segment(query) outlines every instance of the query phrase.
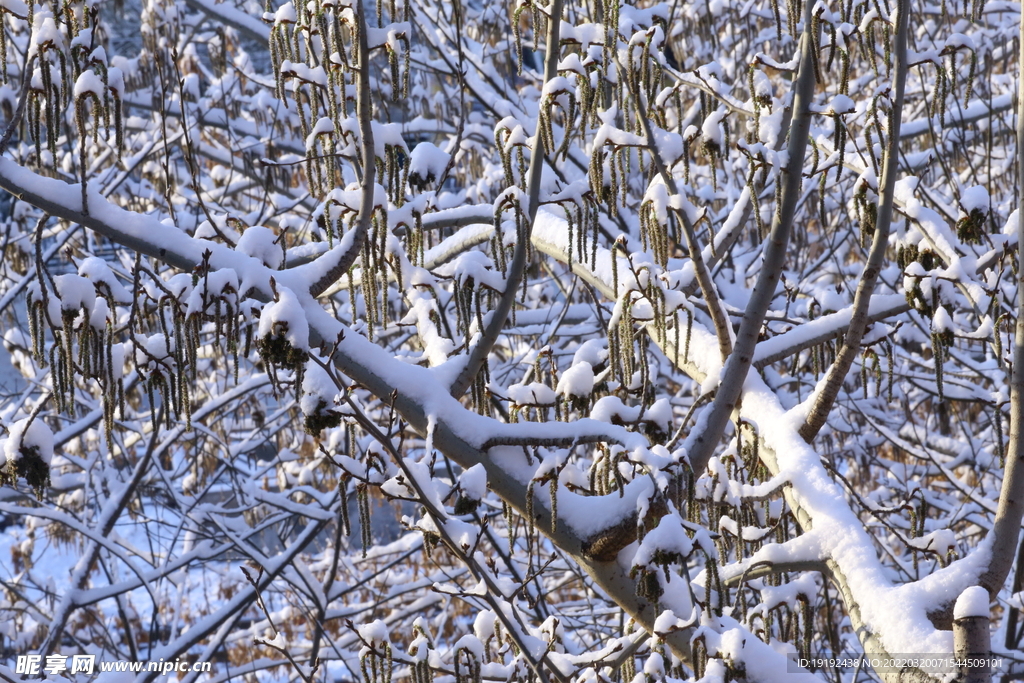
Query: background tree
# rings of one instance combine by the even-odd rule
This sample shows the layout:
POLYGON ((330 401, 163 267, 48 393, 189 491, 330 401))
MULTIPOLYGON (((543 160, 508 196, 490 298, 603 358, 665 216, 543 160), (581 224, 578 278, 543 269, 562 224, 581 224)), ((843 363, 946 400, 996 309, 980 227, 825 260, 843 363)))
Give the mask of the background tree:
POLYGON ((132 4, 2 1, 0 185, 6 191, 0 281, 5 346, 24 378, 0 403, 5 558, 0 627, 5 653, 215 661, 213 679, 518 681, 775 680, 780 674, 836 680, 939 680, 933 666, 794 669, 784 655, 947 654, 996 647, 1017 651, 1021 577, 1010 583, 1024 501, 1021 431, 1024 352, 1018 209, 1024 178, 1010 105, 1020 69, 1011 54, 1020 8, 1000 1, 643 2, 592 0, 511 3, 331 0, 287 4, 146 0, 134 22, 132 4))

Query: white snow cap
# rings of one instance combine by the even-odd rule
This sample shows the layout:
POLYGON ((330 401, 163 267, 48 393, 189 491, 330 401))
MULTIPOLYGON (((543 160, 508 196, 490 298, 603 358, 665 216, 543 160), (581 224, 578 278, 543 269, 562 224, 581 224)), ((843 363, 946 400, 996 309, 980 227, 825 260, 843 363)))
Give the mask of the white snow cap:
POLYGON ((258 259, 271 269, 278 269, 282 263, 284 254, 280 245, 276 243, 277 237, 271 229, 263 226, 251 226, 244 231, 238 241, 236 248, 247 255, 258 259))
POLYGON ((952 319, 949 314, 943 306, 938 306, 933 316, 932 327, 934 332, 943 332, 953 330, 954 327, 952 319))
POLYGON ((487 477, 486 470, 482 463, 478 463, 462 473, 459 479, 459 486, 465 496, 472 500, 482 500, 486 494, 487 486, 487 477))
POLYGON ((105 89, 102 79, 93 71, 87 70, 82 72, 76 80, 73 93, 76 99, 86 94, 92 94, 99 98, 103 97, 105 89))
POLYGON ((990 204, 990 200, 989 195, 985 187, 975 185, 963 191, 960 202, 964 209, 969 212, 975 210, 988 211, 990 204))
POLYGON ((568 398, 573 397, 585 398, 592 393, 595 379, 592 364, 586 361, 580 361, 574 365, 561 376, 556 388, 556 392, 568 398))
POLYGON ((284 323, 288 326, 284 336, 295 349, 308 350, 309 346, 308 337, 309 329, 301 303, 292 291, 288 287, 279 286, 278 290, 279 300, 264 307, 259 320, 259 337, 266 337, 277 333, 275 323, 284 323))
POLYGON ((27 418, 14 423, 9 430, 9 437, 5 444, 4 453, 7 461, 14 462, 20 459, 23 447, 28 448, 35 447, 38 451, 38 455, 48 466, 51 462, 53 454, 53 436, 52 432, 43 420, 37 417, 31 420, 27 418))
POLYGON ((528 385, 518 384, 514 384, 508 387, 507 392, 509 398, 518 405, 553 405, 556 401, 556 393, 548 386, 538 382, 535 382, 528 385))
POLYGON ((847 303, 847 298, 844 294, 833 287, 826 287, 824 291, 820 294, 820 305, 823 312, 834 312, 839 311, 846 307, 847 303))
POLYGON ((273 15, 275 23, 296 23, 297 19, 295 8, 293 2, 288 2, 278 8, 274 15, 273 15))
POLYGON ((581 362, 588 362, 592 367, 598 365, 607 358, 608 354, 605 339, 592 339, 583 343, 576 351, 572 361, 574 365, 581 362))
POLYGON ((830 104, 830 113, 835 114, 847 114, 855 111, 856 107, 855 102, 849 97, 838 93, 832 100, 830 104))
POLYGON ((361 637, 372 645, 382 644, 390 642, 389 633, 387 626, 383 621, 379 619, 359 627, 358 630, 361 637))
POLYGON ((717 110, 709 115, 702 125, 703 142, 708 143, 712 143, 721 148, 724 143, 724 130, 720 122, 726 118, 726 112, 722 110, 717 110))
POLYGON ((961 593, 956 602, 954 608, 954 620, 972 617, 988 617, 990 612, 989 605, 990 604, 988 591, 980 586, 970 586, 961 593))
POLYGON ((424 186, 440 178, 448 164, 451 156, 446 152, 429 142, 421 142, 413 148, 410 158, 409 180, 413 185, 424 186))

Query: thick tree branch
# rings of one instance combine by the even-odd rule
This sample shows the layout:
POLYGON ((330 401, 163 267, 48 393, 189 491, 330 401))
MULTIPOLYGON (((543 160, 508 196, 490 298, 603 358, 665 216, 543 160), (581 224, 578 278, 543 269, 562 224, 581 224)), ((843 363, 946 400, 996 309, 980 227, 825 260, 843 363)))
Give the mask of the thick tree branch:
MULTIPOLYGON (((760 369, 790 357, 806 349, 814 347, 847 334, 854 311, 852 306, 802 324, 789 331, 773 337, 758 344, 755 351, 754 366, 760 369)), ((871 298, 866 317, 867 324, 873 323, 890 318, 910 310, 910 306, 903 295, 876 295, 871 298)))

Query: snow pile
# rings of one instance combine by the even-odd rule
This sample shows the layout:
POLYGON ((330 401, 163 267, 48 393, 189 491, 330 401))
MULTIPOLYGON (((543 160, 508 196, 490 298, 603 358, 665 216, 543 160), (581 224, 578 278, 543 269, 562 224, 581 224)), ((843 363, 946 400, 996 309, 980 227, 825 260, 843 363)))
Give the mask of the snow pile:
POLYGON ((677 513, 663 516, 657 527, 646 534, 635 555, 633 561, 633 567, 648 566, 656 564, 664 566, 668 575, 667 566, 673 563, 682 565, 687 557, 693 552, 693 544, 686 532, 681 519, 677 513))
POLYGON ((632 423, 637 421, 640 415, 640 411, 639 407, 626 406, 619 397, 610 395, 603 397, 597 401, 591 411, 590 417, 593 419, 614 424, 632 423))
POLYGON ((90 315, 96 302, 96 295, 95 288, 89 280, 79 275, 73 274, 63 274, 55 277, 54 282, 61 304, 62 310, 66 312, 75 312, 83 310, 90 315))
POLYGON ((654 426, 662 432, 666 433, 670 431, 671 426, 673 419, 671 404, 667 398, 661 398, 653 403, 645 412, 643 416, 644 421, 654 426))
MULTIPOLYGON (((256 341, 257 350, 268 368, 272 386, 278 392, 280 388, 278 373, 280 369, 294 371, 294 388, 296 401, 303 401, 304 374, 309 356, 309 326, 300 300, 290 288, 278 285, 271 278, 270 283, 275 292, 275 301, 267 304, 259 315, 258 334, 256 341)), ((307 403, 302 408, 312 408, 312 413, 306 413, 307 421, 305 427, 310 433, 317 434, 323 428, 337 425, 335 417, 322 411, 331 407, 325 398, 321 407, 322 391, 321 382, 317 381, 311 404, 307 403)))
POLYGON ((856 108, 855 102, 850 97, 841 94, 837 94, 833 98, 829 106, 828 114, 837 115, 841 115, 854 112, 856 108))
POLYGON ((984 186, 977 185, 964 190, 961 196, 960 203, 964 209, 969 213, 977 209, 988 212, 990 204, 990 200, 988 192, 984 186))
POLYGON ((464 471, 459 478, 458 485, 458 496, 455 501, 454 510, 455 515, 463 515, 472 513, 477 508, 487 492, 487 473, 483 464, 479 463, 464 471))
POLYGON ((509 398, 516 404, 522 406, 543 406, 556 404, 556 393, 550 387, 538 382, 534 382, 529 384, 514 384, 508 387, 507 393, 509 398))
POLYGON ((848 300, 844 293, 833 287, 826 287, 823 292, 819 295, 820 301, 819 301, 821 313, 825 315, 839 311, 845 308, 848 304, 848 300))
POLYGON ((84 259, 79 265, 78 274, 92 282, 99 292, 103 291, 96 286, 103 285, 116 303, 131 304, 134 298, 130 292, 119 282, 107 263, 98 257, 91 256, 84 259))
POLYGON ((919 549, 932 551, 944 558, 951 552, 956 551, 957 547, 956 535, 953 531, 947 528, 943 528, 931 532, 917 538, 910 539, 910 544, 919 549))
POLYGON ((175 359, 172 354, 174 350, 172 338, 170 345, 166 336, 160 332, 151 336, 139 334, 135 336, 134 353, 134 360, 136 367, 140 370, 144 370, 147 375, 162 375, 164 370, 169 370, 174 368, 176 364, 175 359))
POLYGON ((709 115, 704 121, 701 127, 702 136, 701 141, 703 149, 709 154, 713 155, 717 155, 721 153, 724 147, 725 132, 722 123, 728 113, 721 109, 719 109, 709 115))
POLYGON ((29 51, 29 58, 36 56, 39 50, 56 49, 62 52, 66 49, 67 42, 64 35, 58 28, 50 11, 35 12, 33 19, 32 41, 29 51))
POLYGON ((265 18, 269 15, 270 20, 276 23, 285 24, 294 24, 297 20, 296 11, 293 2, 288 2, 279 7, 274 14, 265 13, 265 18))
POLYGON ((990 198, 986 188, 978 184, 963 191, 960 201, 961 210, 956 225, 957 237, 966 244, 981 244, 988 232, 987 225, 990 208, 990 198))
POLYGON ((214 240, 222 236, 232 243, 237 243, 240 238, 238 232, 228 225, 227 216, 213 216, 213 222, 205 220, 195 229, 194 236, 201 239, 214 240))
POLYGON ((328 117, 321 117, 316 123, 306 139, 306 150, 308 154, 312 154, 315 150, 318 137, 327 135, 328 141, 335 131, 335 127, 332 119, 328 117))
POLYGON ((770 106, 772 101, 773 93, 774 89, 769 78, 763 71, 755 70, 752 75, 753 87, 753 100, 762 106, 770 106))
POLYGON ((442 277, 450 277, 464 287, 470 279, 474 282, 474 288, 483 285, 497 291, 503 291, 505 287, 505 281, 500 271, 496 270, 492 261, 484 252, 472 250, 461 254, 451 262, 436 269, 435 273, 442 277))
POLYGON ((671 405, 667 398, 660 399, 645 410, 640 406, 628 406, 616 396, 605 396, 598 400, 591 411, 590 418, 617 425, 644 423, 664 433, 669 433, 673 419, 671 405))
POLYGON ((487 486, 487 477, 486 470, 483 464, 478 463, 462 473, 459 479, 459 488, 463 495, 473 500, 481 501, 486 494, 487 486))
POLYGON ((105 87, 99 75, 90 70, 84 70, 76 80, 73 93, 76 100, 87 95, 91 95, 97 98, 102 98, 105 90, 105 87))
POLYGON ((584 362, 588 363, 593 367, 600 365, 608 356, 607 343, 606 339, 592 339, 583 343, 575 352, 573 358, 573 364, 584 362))
POLYGON ((934 332, 943 332, 954 329, 951 317, 944 307, 938 307, 933 317, 932 325, 934 332))
MULTIPOLYGON (((186 309, 186 317, 198 313, 213 316, 226 312, 230 315, 231 310, 237 308, 237 294, 239 290, 238 274, 236 270, 231 268, 225 268, 208 272, 200 278, 197 284, 188 295, 186 309), (228 307, 228 311, 221 310, 225 303, 228 307)), ((180 279, 174 284, 191 286, 191 280, 180 279)))

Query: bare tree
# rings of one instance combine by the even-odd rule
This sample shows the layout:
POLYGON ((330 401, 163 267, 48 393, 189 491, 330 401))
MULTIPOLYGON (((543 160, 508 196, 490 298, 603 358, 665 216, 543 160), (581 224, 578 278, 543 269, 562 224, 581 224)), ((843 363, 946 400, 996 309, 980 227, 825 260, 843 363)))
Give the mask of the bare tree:
POLYGON ((62 657, 212 663, 178 672, 184 681, 229 679, 531 681, 773 680, 780 675, 840 681, 990 679, 988 660, 959 668, 947 658, 997 651, 1004 668, 1016 659, 1022 576, 1011 581, 1024 503, 1021 424, 1024 378, 1021 227, 1024 127, 1009 112, 1021 68, 1008 51, 1021 26, 1018 7, 996 2, 681 2, 340 0, 282 3, 145 0, 142 5, 0 2, 0 108, 6 124, 0 142, 0 301, 4 346, 20 376, 0 397, 0 503, 6 551, 0 552, 0 645, 20 676, 31 654, 60 674, 62 657))

